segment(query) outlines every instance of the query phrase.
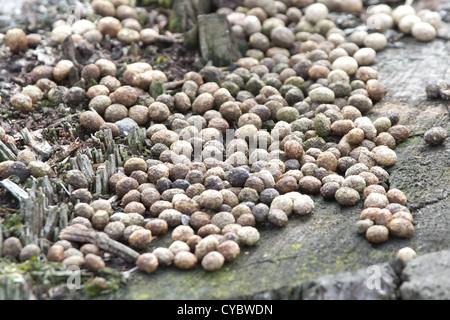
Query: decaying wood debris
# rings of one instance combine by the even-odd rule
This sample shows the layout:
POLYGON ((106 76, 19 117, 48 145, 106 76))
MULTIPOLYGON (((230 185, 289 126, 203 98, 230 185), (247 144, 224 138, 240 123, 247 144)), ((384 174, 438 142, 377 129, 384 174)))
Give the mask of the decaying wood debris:
MULTIPOLYGON (((200 264, 207 271, 215 271, 240 254, 240 245, 251 246, 259 242, 260 234, 254 226, 269 223, 283 228, 291 212, 304 216, 314 211, 314 201, 306 194, 320 194, 328 200, 334 198, 341 206, 355 206, 367 186, 385 183, 366 193, 364 206, 374 210, 362 211, 361 216, 381 210, 386 221, 375 221, 383 236, 367 237, 374 222, 369 218, 358 225, 370 242, 377 243, 388 240, 389 231, 395 236, 410 237, 413 230, 413 218, 406 206, 406 195, 399 190, 389 190, 389 173, 379 166, 393 166, 397 160, 393 147, 409 138, 410 130, 403 125, 398 125, 398 114, 388 114, 376 123, 371 118, 363 117, 386 94, 375 69, 371 68, 376 56, 392 39, 381 32, 350 40, 350 30, 329 13, 328 4, 316 3, 301 11, 282 2, 268 1, 246 2, 235 13, 230 10, 209 14, 211 2, 206 0, 174 0, 170 17, 158 21, 158 28, 150 29, 138 18, 135 22, 145 28, 142 34, 118 19, 105 19, 98 6, 93 5, 100 21, 80 21, 107 43, 82 35, 67 35, 54 24, 51 41, 61 44, 62 58, 47 77, 56 80, 53 100, 33 93, 44 91, 35 79, 7 102, 19 113, 51 106, 72 114, 36 131, 25 125, 13 138, 0 139, 0 158, 7 161, 9 178, 0 182, 4 190, 18 199, 20 209, 11 214, 5 211, 4 215, 15 219, 0 222, 0 255, 4 238, 14 238, 16 248, 37 245, 40 252, 26 259, 14 254, 9 256, 22 262, 58 261, 68 267, 66 253, 54 260, 49 257, 49 246, 60 240, 94 245, 108 253, 102 257, 95 255, 103 265, 92 272, 104 269, 112 254, 136 266, 141 271, 152 274, 158 267, 157 251, 147 253, 150 241, 174 227, 170 238, 191 247, 166 264, 185 270, 200 264), (180 165, 174 163, 174 153, 187 145, 187 150, 199 141, 217 156, 228 147, 219 140, 206 146, 208 133, 225 133, 229 127, 236 129, 236 142, 247 144, 243 131, 256 135, 264 128, 272 131, 267 138, 278 140, 281 130, 287 135, 280 144, 272 140, 271 151, 253 154, 262 162, 253 167, 252 155, 244 155, 246 168, 237 168, 238 151, 228 163, 202 154, 203 167, 191 166, 192 152, 180 157, 180 165), (184 38, 184 45, 198 48, 201 55, 199 72, 182 73, 183 80, 174 81, 164 66, 140 59, 167 44, 180 48, 184 38), (29 159, 21 160, 23 146, 45 169, 45 175, 27 173, 29 159), (196 226, 194 212, 215 218, 201 232, 196 226), (225 226, 240 225, 225 248, 216 242, 225 237, 225 226), (100 88, 104 74, 117 79, 121 86, 114 90, 116 83, 100 88), (189 127, 196 139, 182 141, 178 131, 189 127), (400 205, 403 212, 391 227, 386 223, 400 205), (194 118, 202 115, 208 128, 196 128, 194 118), (130 216, 134 219, 130 236, 124 230, 130 216), (200 249, 212 245, 217 251, 205 253, 200 249), (156 218, 166 223, 159 231, 156 218), (99 95, 112 101, 93 101, 99 95), (158 34, 167 26, 173 33, 158 34), (179 99, 169 97, 181 89, 179 99), (161 208, 151 207, 161 198, 161 208), (372 50, 359 52, 363 44, 372 50), (118 28, 110 35, 105 28, 118 28), (86 212, 76 211, 86 205, 86 212), (362 147, 350 154, 359 143, 362 147), (341 157, 343 170, 338 167, 341 157), (353 174, 346 174, 353 167, 353 174)), ((25 279, 0 273, 0 283, 11 289, 5 293, 0 290, 0 297, 31 298, 25 279)), ((12 56, 28 49, 8 41, 12 56)), ((90 270, 87 255, 80 247, 82 261, 77 264, 90 270)), ((21 40, 27 36, 23 30, 16 29, 9 33, 21 40)), ((357 0, 352 2, 357 14, 362 11, 364 2, 357 0)), ((45 63, 31 72, 37 77, 39 68, 55 64, 45 63)), ((303 243, 290 246, 297 251, 303 243)), ((350 16, 347 27, 355 23, 350 16)))
POLYGON ((34 151, 44 159, 46 159, 50 158, 53 152, 53 149, 49 143, 43 138, 41 134, 42 130, 38 130, 32 133, 26 128, 25 128, 21 130, 21 133, 26 144, 34 151))
POLYGON ((105 234, 100 232, 89 230, 83 230, 73 226, 71 226, 62 230, 59 236, 60 239, 78 242, 83 243, 91 243, 96 245, 103 250, 116 255, 120 257, 129 262, 134 263, 139 256, 139 253, 125 245, 110 238, 105 234))

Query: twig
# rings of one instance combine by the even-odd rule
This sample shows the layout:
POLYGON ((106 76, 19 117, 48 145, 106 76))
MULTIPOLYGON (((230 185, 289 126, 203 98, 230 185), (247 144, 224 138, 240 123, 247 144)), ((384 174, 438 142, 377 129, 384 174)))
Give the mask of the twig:
POLYGON ((117 195, 116 195, 112 196, 112 197, 108 199, 108 202, 112 204, 112 203, 116 202, 119 198, 119 196, 117 195))
POLYGON ((95 177, 91 162, 88 156, 84 154, 78 153, 77 152, 76 158, 77 164, 80 171, 82 171, 88 180, 89 183, 92 183, 94 181, 95 177))
POLYGON ((184 84, 186 80, 183 79, 183 80, 176 81, 165 83, 163 85, 164 90, 172 90, 183 85, 184 84))
POLYGON ((174 43, 183 43, 183 39, 181 38, 177 38, 169 36, 161 35, 159 35, 155 37, 157 41, 167 43, 173 44, 174 43))
POLYGON ((68 216, 67 211, 68 213, 68 208, 67 204, 63 203, 60 205, 59 212, 59 226, 61 230, 67 227, 68 223, 68 216))
POLYGON ((40 236, 41 231, 45 215, 45 194, 39 190, 38 191, 37 187, 35 183, 32 188, 28 190, 29 197, 24 203, 23 208, 25 213, 24 215, 25 237, 25 244, 37 244, 40 236))
POLYGON ((131 151, 136 152, 142 149, 145 143, 145 140, 146 134, 145 130, 138 127, 133 127, 127 137, 127 141, 131 151))
POLYGON ((16 161, 17 159, 17 158, 13 151, 11 151, 1 140, 0 142, 0 157, 4 160, 9 160, 16 161))
POLYGON ((26 128, 23 129, 19 131, 22 135, 26 144, 33 150, 40 155, 45 159, 49 158, 52 155, 53 151, 52 147, 50 145, 45 139, 41 138, 40 141, 36 138, 36 135, 38 131, 36 131, 32 133, 26 128))
POLYGON ((83 230, 73 226, 69 226, 61 231, 59 238, 65 240, 86 243, 91 243, 97 245, 101 249, 105 251, 109 252, 118 256, 129 262, 134 263, 137 259, 139 257, 139 253, 128 247, 127 246, 108 237, 106 234, 91 230, 83 230))
POLYGON ((26 81, 18 77, 17 77, 10 75, 8 76, 0 76, 0 81, 10 82, 14 82, 20 85, 20 86, 25 87, 27 85, 26 81))
POLYGON ((58 183, 66 193, 69 197, 71 193, 68 189, 67 191, 67 189, 64 185, 64 184, 60 182, 58 183))
POLYGON ((138 271, 138 267, 133 267, 135 268, 131 268, 130 270, 122 272, 122 276, 126 279, 127 279, 134 273, 138 271))
POLYGON ((101 174, 98 173, 95 177, 95 194, 97 195, 101 195, 102 193, 102 178, 101 174))
POLYGON ((4 207, 0 209, 1 210, 3 211, 16 212, 19 210, 17 209, 4 207))
POLYGON ((47 217, 46 222, 43 229, 44 233, 44 237, 50 240, 55 240, 51 237, 54 236, 54 232, 53 232, 57 224, 57 222, 59 215, 58 206, 51 206, 50 208, 49 206, 49 211, 47 217))
POLYGON ((58 202, 58 198, 56 194, 54 193, 51 181, 50 180, 49 176, 44 176, 42 179, 41 184, 42 190, 44 193, 49 205, 53 205, 58 202))
POLYGON ((65 116, 67 117, 64 117, 60 119, 52 124, 48 125, 47 129, 50 128, 54 128, 60 125, 61 124, 67 123, 68 120, 69 122, 69 116, 65 116))
POLYGON ((6 143, 8 147, 11 151, 12 152, 17 156, 19 152, 19 151, 14 143, 15 142, 10 141, 6 141, 6 143))
POLYGON ((29 197, 28 193, 21 188, 15 183, 9 179, 5 179, 0 182, 0 186, 1 185, 17 199, 21 202, 26 201, 29 197))
POLYGON ((51 167, 68 157, 75 151, 79 149, 81 147, 81 143, 80 143, 77 141, 73 142, 72 142, 66 150, 57 154, 56 154, 50 159, 46 162, 51 167))
POLYGON ((72 61, 75 67, 78 68, 80 67, 76 57, 76 53, 75 46, 73 40, 71 36, 67 36, 64 40, 62 46, 63 56, 65 56, 68 60, 72 61))

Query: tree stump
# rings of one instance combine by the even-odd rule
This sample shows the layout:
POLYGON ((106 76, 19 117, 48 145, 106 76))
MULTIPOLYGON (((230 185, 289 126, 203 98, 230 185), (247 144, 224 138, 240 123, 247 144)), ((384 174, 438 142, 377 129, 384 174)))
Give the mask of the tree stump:
POLYGON ((218 67, 227 66, 233 63, 241 57, 241 55, 231 31, 231 27, 226 17, 227 16, 216 14, 198 15, 198 21, 199 43, 202 58, 207 61, 212 61, 213 65, 218 67))

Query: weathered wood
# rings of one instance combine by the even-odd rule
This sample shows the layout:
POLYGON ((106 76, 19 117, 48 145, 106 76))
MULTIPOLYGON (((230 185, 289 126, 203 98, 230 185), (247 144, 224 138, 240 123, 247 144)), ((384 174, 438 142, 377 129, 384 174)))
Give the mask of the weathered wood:
POLYGON ((105 141, 107 148, 105 152, 109 154, 112 154, 114 151, 114 147, 115 145, 113 137, 112 132, 109 128, 107 131, 106 129, 105 141))
POLYGON ((16 146, 14 142, 10 141, 6 141, 6 143, 9 149, 17 156, 19 152, 19 151, 16 146))
POLYGON ((94 194, 97 195, 101 195, 102 193, 102 175, 97 173, 95 177, 95 190, 94 194))
POLYGON ((102 179, 101 184, 102 182, 102 194, 107 194, 109 191, 109 183, 108 185, 110 175, 109 175, 107 170, 105 169, 101 169, 100 171, 99 169, 99 174, 101 174, 102 179))
POLYGON ((11 82, 15 82, 16 83, 22 87, 25 87, 28 83, 22 79, 18 77, 12 76, 12 75, 8 73, 8 76, 2 75, 0 75, 0 81, 5 81, 9 83, 11 82))
POLYGON ((90 159, 92 157, 89 157, 85 154, 77 153, 76 158, 79 170, 85 175, 88 181, 88 182, 92 183, 94 180, 95 176, 90 159))
POLYGON ((60 229, 58 225, 57 224, 54 228, 54 240, 52 241, 56 242, 59 238, 59 234, 61 229, 60 229))
POLYGON ((118 167, 122 167, 124 163, 124 160, 126 156, 126 152, 123 150, 123 146, 121 145, 116 145, 115 147, 116 149, 116 153, 115 151, 117 161, 117 165, 118 167))
POLYGON ((164 83, 163 86, 164 90, 172 90, 178 88, 176 87, 181 87, 185 82, 186 80, 182 79, 184 80, 180 80, 171 82, 164 83))
POLYGON ((68 208, 67 204, 63 203, 62 203, 58 209, 59 213, 59 229, 61 230, 67 227, 68 225, 68 208))
POLYGON ((44 176, 42 179, 41 184, 42 187, 47 200, 49 205, 51 205, 55 204, 58 200, 57 196, 54 192, 50 179, 48 176, 44 176))
POLYGON ((31 229, 32 233, 32 238, 30 243, 37 244, 42 234, 42 230, 45 217, 45 210, 46 212, 45 205, 45 198, 41 192, 40 195, 41 201, 40 206, 35 206, 35 214, 32 219, 31 229))
POLYGON ((116 255, 120 257, 129 262, 134 263, 139 256, 139 253, 127 246, 108 237, 106 234, 91 230, 82 230, 76 227, 67 227, 61 231, 60 236, 59 234, 60 239, 84 243, 91 243, 97 245, 101 249, 108 252, 116 255))
POLYGON ((25 202, 23 206, 24 214, 25 238, 25 244, 37 244, 40 236, 41 238, 41 230, 42 230, 45 217, 46 205, 46 197, 44 193, 40 187, 38 191, 35 181, 32 187, 28 191, 29 198, 25 202))
POLYGON ((22 189, 22 188, 12 181, 8 179, 3 179, 0 183, 8 192, 21 202, 27 200, 29 197, 28 193, 22 189))
POLYGON ((119 197, 118 195, 114 195, 108 199, 108 202, 112 203, 116 202, 119 198, 119 197))
POLYGON ((36 131, 32 133, 26 128, 23 128, 20 132, 22 135, 25 142, 28 146, 45 160, 51 157, 53 150, 50 144, 42 137, 40 133, 41 129, 36 131))
POLYGON ((182 33, 190 29, 190 26, 193 26, 195 23, 195 13, 190 0, 175 0, 172 6, 172 10, 169 17, 169 25, 168 27, 171 32, 178 33, 182 33))
POLYGON ((108 177, 108 179, 115 173, 116 173, 117 168, 116 167, 116 162, 114 154, 109 154, 110 160, 107 160, 105 161, 106 173, 108 177))
POLYGON ((146 134, 145 129, 138 127, 133 127, 127 137, 127 143, 132 153, 136 153, 139 151, 141 151, 145 144, 145 142, 146 134))
POLYGON ((24 276, 19 273, 15 272, 8 272, 0 275, 0 300, 26 300, 35 299, 35 298, 24 276))
POLYGON ((47 219, 46 217, 46 222, 43 229, 44 237, 49 240, 54 241, 57 236, 55 233, 55 227, 57 226, 59 215, 58 206, 50 206, 48 210, 47 219))
POLYGON ((84 149, 83 153, 90 159, 92 159, 93 158, 92 153, 92 149, 89 147, 88 147, 84 149))
POLYGON ((198 16, 199 40, 200 50, 202 57, 205 61, 212 61, 213 65, 218 67, 229 66, 241 57, 241 54, 238 48, 232 33, 231 28, 226 16, 213 13, 214 14, 207 14, 198 16), (214 29, 210 27, 214 25, 214 29))
POLYGON ((55 128, 60 125, 70 125, 71 117, 71 115, 64 117, 49 125, 48 125, 47 129, 50 128, 55 128))
POLYGON ((103 158, 103 154, 101 150, 100 149, 96 149, 92 152, 93 154, 93 158, 97 164, 102 163, 104 162, 103 158))
POLYGON ((114 153, 115 145, 114 139, 112 135, 112 131, 109 129, 106 129, 96 132, 95 137, 98 138, 99 144, 101 145, 103 154, 104 154, 106 159, 112 154, 114 153))
POLYGON ((159 96, 165 93, 164 89, 163 82, 159 81, 154 81, 150 84, 150 88, 149 92, 151 97, 155 99, 159 96))
POLYGON ((39 207, 39 204, 34 205, 34 199, 37 203, 36 197, 34 190, 30 190, 28 191, 29 197, 24 203, 23 208, 24 213, 23 218, 23 225, 25 229, 25 233, 23 241, 25 242, 25 244, 33 243, 32 226, 32 218, 35 214, 35 207, 39 207))
POLYGON ((211 9, 211 0, 175 0, 173 3, 169 18, 169 31, 177 33, 183 33, 187 32, 191 30, 196 26, 197 22, 197 18, 199 15, 206 14, 210 13, 211 9))
POLYGON ((59 163, 68 157, 74 152, 80 148, 82 144, 77 141, 74 142, 72 142, 66 150, 56 154, 53 157, 46 161, 47 164, 51 166, 55 165, 55 164, 59 163))
POLYGON ((195 13, 198 17, 198 15, 209 14, 211 11, 211 1, 209 0, 191 0, 191 2, 195 10, 195 13))
MULTIPOLYGON (((61 47, 62 47, 63 56, 68 60, 72 61, 76 68, 79 68, 79 64, 77 60, 77 51, 75 50, 75 46, 73 40, 71 36, 67 36, 64 40, 61 47)), ((73 86, 73 81, 72 84, 73 86)))
POLYGON ((77 157, 72 157, 71 159, 70 157, 69 163, 70 161, 70 165, 72 169, 73 170, 79 170, 78 164, 76 158, 77 157))
POLYGON ((116 165, 118 166, 122 166, 120 164, 120 154, 118 146, 116 146, 118 145, 114 146, 114 149, 112 154, 114 157, 116 161, 116 165))
POLYGON ((17 159, 16 154, 9 149, 1 140, 0 143, 0 157, 5 161, 9 160, 16 161, 17 159))
POLYGON ((71 88, 72 87, 77 83, 79 83, 80 79, 80 76, 78 71, 75 67, 71 67, 69 71, 68 80, 68 84, 71 88))
MULTIPOLYGON (((71 191, 67 189, 61 181, 58 181, 57 184, 66 192, 67 196, 70 196, 71 192, 71 191)), ((71 187, 70 184, 69 187, 71 187)))
POLYGON ((183 43, 183 39, 180 37, 171 36, 163 35, 159 35, 155 37, 156 41, 164 43, 174 44, 175 43, 179 43, 179 44, 183 43))

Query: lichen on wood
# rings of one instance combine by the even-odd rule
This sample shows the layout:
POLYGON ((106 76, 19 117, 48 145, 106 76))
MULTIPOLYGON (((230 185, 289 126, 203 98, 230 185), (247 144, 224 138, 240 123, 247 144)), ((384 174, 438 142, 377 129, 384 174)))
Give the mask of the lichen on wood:
POLYGON ((225 15, 213 14, 202 15, 198 16, 198 26, 200 51, 203 59, 207 61, 212 61, 213 65, 218 67, 227 66, 233 63, 241 57, 241 55, 231 31, 231 27, 225 15), (212 24, 216 27, 211 28, 212 24))
POLYGON ((76 227, 67 227, 61 231, 60 236, 59 234, 60 239, 78 242, 83 243, 91 243, 97 245, 101 249, 116 255, 120 257, 129 262, 134 263, 140 254, 129 247, 123 244, 108 237, 106 234, 91 230, 82 230, 76 227))

